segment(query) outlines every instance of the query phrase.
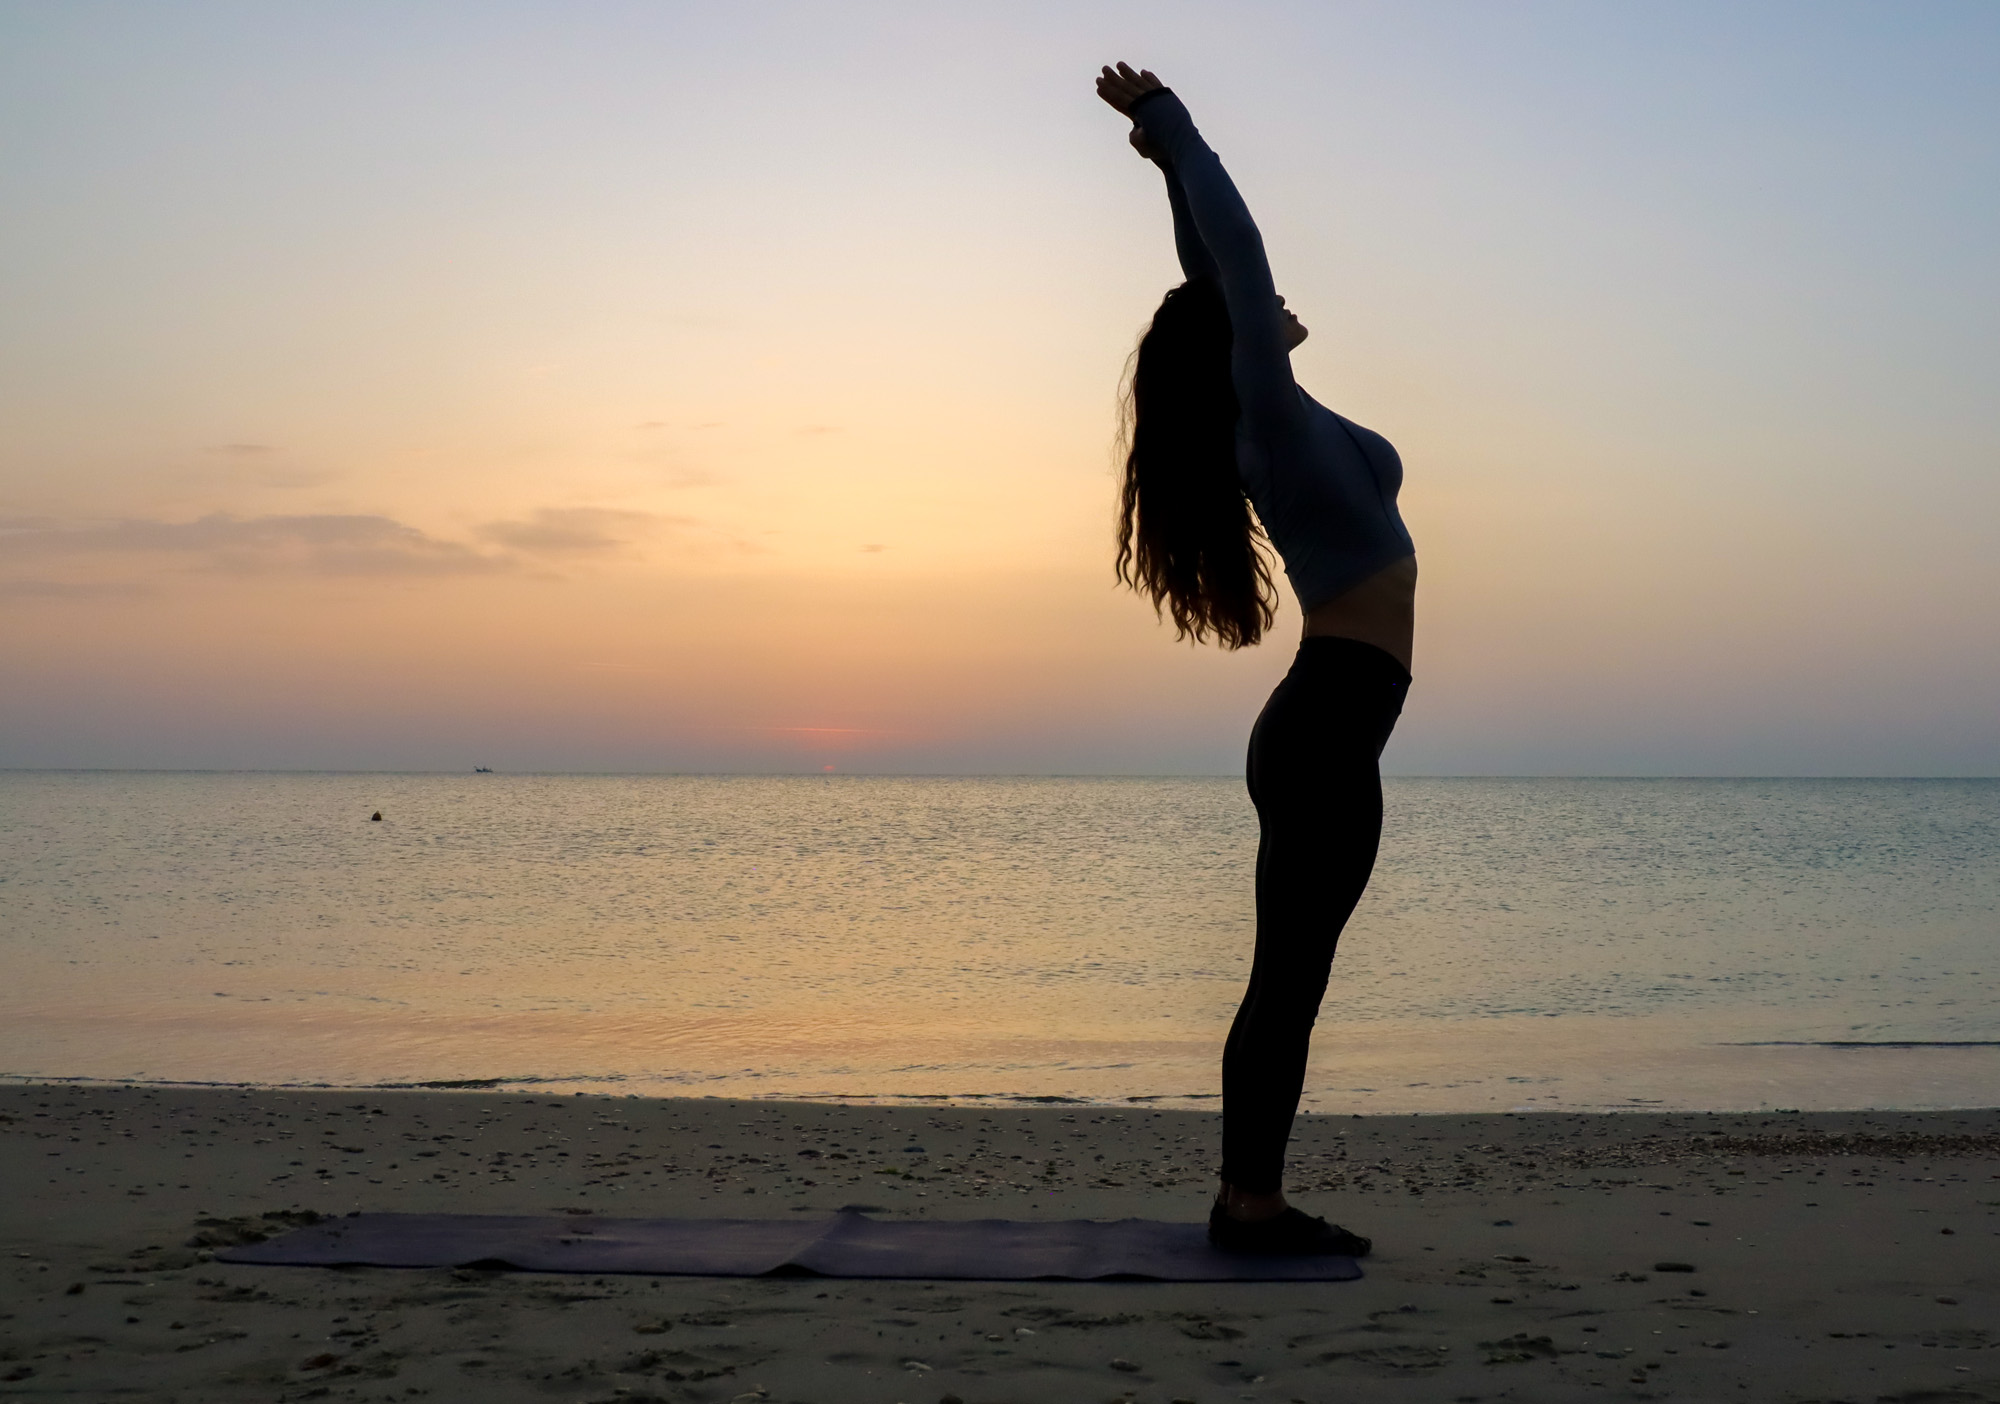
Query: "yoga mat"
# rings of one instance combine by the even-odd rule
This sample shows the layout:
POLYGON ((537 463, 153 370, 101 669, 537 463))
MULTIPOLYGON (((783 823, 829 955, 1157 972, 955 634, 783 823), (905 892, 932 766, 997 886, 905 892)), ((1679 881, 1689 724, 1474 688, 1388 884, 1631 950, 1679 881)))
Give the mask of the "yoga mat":
POLYGON ((1205 1225, 1129 1219, 1116 1221, 876 1220, 850 1208, 817 1224, 783 1220, 699 1220, 368 1213, 327 1220, 257 1244, 228 1248, 215 1257, 230 1263, 297 1266, 478 1267, 532 1271, 720 1276, 815 1275, 830 1277, 993 1280, 1126 1278, 1168 1281, 1343 1281, 1362 1276, 1354 1259, 1343 1257, 1261 1257, 1220 1253, 1206 1242, 1205 1225))

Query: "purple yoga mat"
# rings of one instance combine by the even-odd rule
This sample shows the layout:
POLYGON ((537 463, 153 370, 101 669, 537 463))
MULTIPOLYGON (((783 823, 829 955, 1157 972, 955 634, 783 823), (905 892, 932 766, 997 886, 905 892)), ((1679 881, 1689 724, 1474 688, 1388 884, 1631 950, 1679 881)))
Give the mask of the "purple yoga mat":
POLYGON ((1207 1244, 1204 1225, 1147 1221, 876 1220, 846 1208, 829 1221, 621 1219, 586 1215, 555 1217, 374 1213, 330 1219, 261 1243, 221 1250, 216 1259, 232 1263, 299 1266, 486 1267, 533 1271, 719 1276, 816 1275, 831 1277, 995 1280, 1132 1278, 1168 1281, 1344 1281, 1362 1276, 1354 1259, 1343 1257, 1280 1258, 1223 1254, 1207 1244))

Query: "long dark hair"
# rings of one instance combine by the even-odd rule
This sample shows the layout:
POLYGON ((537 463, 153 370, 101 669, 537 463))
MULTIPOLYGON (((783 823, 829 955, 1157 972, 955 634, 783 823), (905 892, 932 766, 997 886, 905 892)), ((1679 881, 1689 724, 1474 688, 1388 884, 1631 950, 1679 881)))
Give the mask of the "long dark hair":
POLYGON ((1234 433, 1240 411, 1231 376, 1232 329, 1221 291, 1211 279, 1193 279, 1168 292, 1133 356, 1120 439, 1124 462, 1115 570, 1119 580, 1150 598, 1158 612, 1170 612, 1179 637, 1204 642, 1211 634, 1224 649, 1255 645, 1275 618, 1275 595, 1259 526, 1239 483, 1234 433))

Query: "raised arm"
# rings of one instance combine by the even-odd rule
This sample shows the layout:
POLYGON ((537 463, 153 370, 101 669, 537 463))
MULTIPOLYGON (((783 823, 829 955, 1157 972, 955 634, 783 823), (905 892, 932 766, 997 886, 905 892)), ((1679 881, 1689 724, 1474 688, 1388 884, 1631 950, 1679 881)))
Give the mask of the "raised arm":
POLYGON ((1134 122, 1129 135, 1130 144, 1143 157, 1157 164, 1165 179, 1173 221, 1176 251, 1186 279, 1206 278, 1219 280, 1219 269, 1209 253, 1194 222, 1186 194, 1175 168, 1160 150, 1149 143, 1132 110, 1150 94, 1166 90, 1151 72, 1136 73, 1122 63, 1116 71, 1107 66, 1098 80, 1098 93, 1107 103, 1134 122))
POLYGON ((1122 65, 1099 76, 1099 94, 1136 122, 1133 145, 1163 165, 1175 207, 1177 244, 1187 276, 1216 276, 1230 313, 1234 340, 1232 375, 1248 428, 1265 432, 1282 430, 1301 421, 1304 410, 1290 369, 1288 326, 1279 303, 1260 234, 1231 178, 1202 138, 1182 102, 1149 72, 1136 73, 1122 65), (1183 236, 1182 223, 1191 226, 1193 238, 1183 236))
POLYGON ((1220 281, 1220 271, 1203 241, 1193 218, 1185 190, 1172 164, 1163 160, 1159 164, 1165 178, 1173 220, 1176 251, 1185 277, 1190 280, 1204 277, 1220 281))

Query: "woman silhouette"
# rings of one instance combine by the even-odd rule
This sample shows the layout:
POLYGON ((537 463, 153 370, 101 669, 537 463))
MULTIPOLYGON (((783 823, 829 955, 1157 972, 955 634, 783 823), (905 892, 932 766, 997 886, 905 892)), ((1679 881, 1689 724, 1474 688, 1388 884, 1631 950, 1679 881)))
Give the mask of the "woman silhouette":
POLYGON ((1294 662, 1255 723, 1248 746, 1248 788, 1259 817, 1255 951, 1250 979, 1223 1055, 1224 1126, 1220 1192, 1210 1216, 1209 1240, 1231 1252, 1366 1254, 1370 1240, 1289 1207, 1282 1191, 1284 1152, 1301 1093, 1309 1043, 1340 932, 1369 882, 1383 821, 1378 762, 1409 688, 1417 571, 1413 545, 1396 507, 1402 464, 1388 441, 1319 405, 1294 383, 1288 355, 1308 333, 1276 292, 1260 235, 1237 190, 1178 98, 1153 75, 1122 64, 1101 70, 1098 95, 1133 122, 1130 143, 1164 172, 1185 283, 1167 292, 1133 360, 1116 572, 1174 618, 1178 635, 1234 649, 1256 643, 1274 619, 1274 592, 1260 537, 1274 545, 1305 614, 1304 636, 1294 662))

